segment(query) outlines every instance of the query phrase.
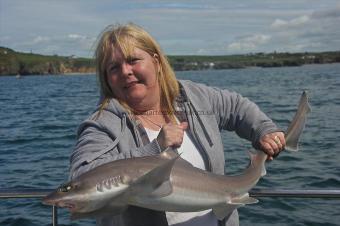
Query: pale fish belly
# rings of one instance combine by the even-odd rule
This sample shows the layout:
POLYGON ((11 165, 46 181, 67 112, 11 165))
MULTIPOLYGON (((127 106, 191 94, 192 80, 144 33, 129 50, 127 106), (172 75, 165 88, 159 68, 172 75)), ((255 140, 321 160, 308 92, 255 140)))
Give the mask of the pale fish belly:
POLYGON ((210 209, 213 207, 226 202, 226 197, 220 194, 214 194, 206 192, 200 192, 192 190, 185 189, 179 188, 174 188, 173 193, 167 196, 159 198, 150 197, 138 197, 130 204, 138 206, 157 210, 175 212, 192 212, 206 210, 210 209))

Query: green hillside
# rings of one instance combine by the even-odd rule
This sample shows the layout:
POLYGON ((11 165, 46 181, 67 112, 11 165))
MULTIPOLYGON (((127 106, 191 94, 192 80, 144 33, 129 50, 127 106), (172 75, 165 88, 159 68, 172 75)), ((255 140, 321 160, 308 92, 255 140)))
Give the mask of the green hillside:
MULTIPOLYGON (((171 64, 176 71, 193 70, 220 69, 242 68, 249 67, 271 67, 294 66, 299 66, 305 64, 316 64, 340 62, 340 51, 333 51, 335 52, 305 53, 260 53, 241 55, 217 56, 170 56, 168 57, 171 64)), ((18 75, 16 74, 27 75, 59 74, 78 73, 95 73, 95 68, 93 60, 88 58, 80 58, 60 56, 47 56, 38 54, 17 52, 11 49, 3 47, 0 47, 0 75, 18 75)))
POLYGON ((235 68, 258 67, 271 67, 294 66, 299 66, 305 64, 316 64, 331 63, 340 62, 340 51, 333 52, 309 53, 264 53, 260 53, 241 55, 215 56, 170 56, 170 61, 175 70, 188 70, 211 69, 230 69, 235 68))
POLYGON ((0 47, 0 75, 14 75, 18 74, 25 75, 35 74, 39 75, 44 74, 54 74, 77 73, 89 73, 95 71, 93 62, 91 59, 83 58, 78 58, 58 56, 47 56, 38 54, 26 53, 17 52, 13 50, 8 48, 0 47))

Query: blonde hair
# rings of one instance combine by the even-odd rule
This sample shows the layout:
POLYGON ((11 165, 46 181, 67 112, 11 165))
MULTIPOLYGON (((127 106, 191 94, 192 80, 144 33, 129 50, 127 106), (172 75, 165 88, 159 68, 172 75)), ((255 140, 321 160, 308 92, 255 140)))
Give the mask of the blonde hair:
MULTIPOLYGON (((101 105, 102 110, 108 103, 110 98, 116 98, 108 83, 106 67, 108 60, 110 59, 115 48, 119 48, 125 57, 131 56, 131 55, 135 47, 145 51, 152 56, 157 53, 160 69, 158 76, 158 80, 161 98, 160 97, 162 113, 167 112, 169 119, 174 119, 175 110, 173 105, 175 100, 179 93, 179 86, 173 70, 167 58, 163 53, 160 47, 153 37, 142 28, 134 24, 130 23, 125 25, 111 25, 105 28, 100 36, 95 53, 95 60, 97 75, 99 81, 101 94, 103 98, 101 105)), ((130 113, 134 110, 121 100, 117 99, 126 109, 130 113)))

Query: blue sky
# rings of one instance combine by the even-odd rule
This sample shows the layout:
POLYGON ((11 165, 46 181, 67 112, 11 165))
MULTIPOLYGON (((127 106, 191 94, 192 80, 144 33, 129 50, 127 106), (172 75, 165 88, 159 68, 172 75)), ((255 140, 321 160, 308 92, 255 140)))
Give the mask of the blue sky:
POLYGON ((0 0, 0 45, 20 51, 45 54, 72 55, 88 57, 93 55, 94 44, 100 32, 109 24, 132 22, 142 26, 153 35, 160 44, 165 52, 170 55, 220 55, 241 54, 259 52, 292 52, 340 50, 340 0, 180 0, 126 0, 122 1, 110 0, 93 1, 92 0, 0 0))

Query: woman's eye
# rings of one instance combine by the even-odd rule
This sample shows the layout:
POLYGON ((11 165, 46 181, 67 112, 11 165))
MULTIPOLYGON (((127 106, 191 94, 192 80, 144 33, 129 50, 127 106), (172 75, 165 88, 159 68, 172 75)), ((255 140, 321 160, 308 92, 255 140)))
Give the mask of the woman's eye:
POLYGON ((118 69, 118 65, 113 65, 109 67, 109 71, 112 71, 110 72, 115 71, 118 69))
POLYGON ((138 60, 141 60, 138 58, 130 58, 129 60, 128 58, 128 62, 131 64, 134 64, 138 62, 138 60))

